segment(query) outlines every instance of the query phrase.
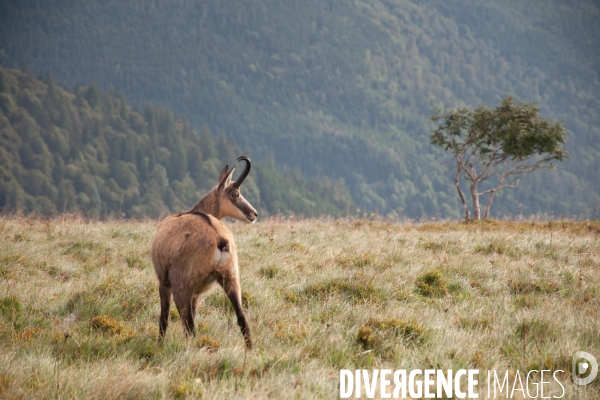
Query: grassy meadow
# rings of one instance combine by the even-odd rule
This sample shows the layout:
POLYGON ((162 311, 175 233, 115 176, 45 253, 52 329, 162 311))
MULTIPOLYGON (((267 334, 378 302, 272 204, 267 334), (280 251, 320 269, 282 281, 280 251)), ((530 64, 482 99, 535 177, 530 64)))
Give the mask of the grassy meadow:
MULTIPOLYGON (((480 369, 479 398, 486 398, 486 370, 509 371, 510 378, 533 369, 565 370, 558 375, 569 399, 600 399, 600 378, 582 388, 571 383, 571 356, 577 351, 588 351, 600 360, 600 222, 505 222, 404 224, 361 220, 271 220, 249 225, 226 221, 237 239, 243 294, 255 347, 247 353, 234 314, 220 288, 203 299, 196 316, 197 337, 186 339, 173 304, 169 328, 164 343, 158 343, 159 295, 149 252, 157 221, 126 221, 92 222, 74 218, 46 221, 22 218, 0 219, 0 398, 38 399, 105 398, 285 398, 314 399, 339 397, 339 369, 480 369)), ((547 385, 543 396, 561 396, 559 385, 547 385)))

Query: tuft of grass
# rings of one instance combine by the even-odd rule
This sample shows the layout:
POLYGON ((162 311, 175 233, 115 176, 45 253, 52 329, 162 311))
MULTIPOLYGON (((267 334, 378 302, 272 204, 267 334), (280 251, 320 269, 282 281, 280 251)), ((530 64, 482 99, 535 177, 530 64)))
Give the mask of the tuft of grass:
POLYGON ((279 268, 278 268, 274 266, 264 266, 266 267, 262 267, 259 269, 259 273, 264 277, 268 279, 272 279, 277 276, 280 272, 279 268))
POLYGON ((375 253, 371 251, 363 251, 365 252, 351 253, 343 253, 338 256, 336 260, 337 264, 343 268, 363 268, 376 265, 375 258, 375 253))
POLYGON ((14 270, 19 269, 25 268, 29 264, 29 260, 21 254, 9 254, 0 257, 0 278, 14 278, 14 270))
POLYGON ((19 254, 10 254, 0 257, 0 266, 5 266, 9 267, 15 265, 26 265, 28 262, 27 258, 19 254))
POLYGON ((188 397, 191 393, 190 383, 183 380, 180 380, 170 385, 170 389, 171 393, 175 399, 184 399, 188 397))
POLYGON ((556 338, 556 332, 553 326, 547 321, 542 319, 535 318, 531 319, 525 320, 518 324, 515 330, 515 335, 518 340, 524 340, 530 343, 540 344, 556 338))
POLYGON ((291 342, 298 343, 302 341, 308 334, 308 330, 304 327, 297 324, 293 324, 281 322, 279 322, 274 332, 273 336, 278 339, 291 342))
POLYGON ((495 254, 502 255, 506 255, 514 258, 518 258, 521 254, 520 248, 509 246, 505 241, 493 240, 486 245, 478 244, 474 247, 474 252, 479 254, 490 255, 495 254))
POLYGON ((488 365, 486 361, 485 361, 481 352, 475 352, 472 356, 470 360, 470 364, 473 364, 474 366, 482 369, 487 367, 488 365))
POLYGON ((420 241, 418 245, 422 248, 430 251, 434 253, 441 252, 446 252, 451 254, 455 254, 459 252, 460 248, 455 241, 446 241, 438 242, 430 240, 425 241, 420 241))
POLYGON ((458 325, 463 329, 467 330, 488 331, 492 329, 493 323, 493 319, 489 317, 474 318, 464 317, 460 317, 459 320, 458 325))
POLYGON ((122 323, 116 319, 110 316, 106 315, 102 315, 93 317, 90 323, 90 327, 95 330, 110 334, 111 335, 116 337, 120 340, 127 340, 131 339, 134 335, 133 330, 127 327, 122 323))
POLYGON ((95 258, 104 251, 104 247, 102 244, 87 240, 76 240, 76 241, 63 245, 64 247, 63 254, 69 255, 82 262, 86 262, 90 260, 95 258))
POLYGON ((557 292, 561 289, 558 284, 554 282, 547 282, 533 281, 526 278, 511 278, 508 283, 509 289, 512 294, 519 295, 523 295, 539 293, 548 294, 557 292))
POLYGON ((284 290, 282 294, 282 298, 288 302, 295 304, 296 304, 300 303, 302 299, 302 295, 289 290, 284 290))
POLYGON ((215 352, 221 347, 221 343, 217 340, 213 339, 206 335, 201 335, 196 342, 196 343, 199 348, 204 348, 208 350, 210 352, 215 352))
POLYGON ((127 254, 124 258, 126 263, 129 268, 149 268, 149 264, 143 259, 133 254, 127 254))
POLYGON ((366 350, 374 350, 384 357, 388 357, 392 354, 398 338, 417 344, 423 342, 425 330, 414 320, 408 321, 394 318, 382 319, 371 318, 358 329, 356 340, 361 347, 366 350))
POLYGON ((416 289, 417 293, 425 297, 442 297, 448 294, 448 288, 445 280, 443 277, 441 272, 437 270, 426 272, 417 276, 415 282, 416 289))
POLYGON ((14 332, 12 336, 13 340, 17 342, 22 341, 29 341, 33 339, 40 334, 41 330, 42 329, 38 326, 31 328, 27 328, 20 332, 14 332))
POLYGON ((537 296, 530 294, 525 294, 523 295, 517 295, 514 300, 516 309, 524 309, 533 308, 537 305, 539 301, 538 296, 537 296))
POLYGON ((140 314, 144 309, 146 305, 141 298, 135 299, 137 298, 132 298, 121 302, 122 313, 128 320, 140 314))
POLYGON ((4 374, 0 374, 0 396, 2 395, 4 390, 9 386, 11 382, 11 378, 7 376, 4 374))
POLYGON ((288 300, 296 299, 298 301, 312 299, 312 298, 323 299, 333 295, 341 295, 354 302, 365 302, 369 301, 378 302, 385 300, 387 296, 382 290, 376 287, 373 283, 369 283, 356 281, 346 278, 336 278, 312 284, 304 288, 301 292, 294 296, 287 296, 288 300))
POLYGON ((420 242, 419 241, 419 246, 423 248, 424 249, 434 251, 440 251, 444 250, 444 245, 441 243, 439 243, 431 241, 424 241, 420 242))
POLYGON ((21 310, 21 304, 16 296, 11 295, 0 299, 0 315, 5 317, 10 318, 19 314, 21 310))
POLYGON ((28 234, 15 233, 13 237, 13 241, 16 242, 29 241, 31 240, 28 234))
POLYGON ((581 301, 584 303, 591 303, 596 304, 596 305, 600 303, 600 288, 596 286, 592 286, 590 287, 586 287, 583 291, 583 293, 581 297, 581 301))
POLYGON ((544 370, 549 370, 553 371, 560 370, 567 372, 571 370, 572 366, 572 355, 560 354, 554 354, 546 352, 539 354, 536 352, 532 357, 528 359, 524 370, 532 371, 535 370, 539 371, 544 370))

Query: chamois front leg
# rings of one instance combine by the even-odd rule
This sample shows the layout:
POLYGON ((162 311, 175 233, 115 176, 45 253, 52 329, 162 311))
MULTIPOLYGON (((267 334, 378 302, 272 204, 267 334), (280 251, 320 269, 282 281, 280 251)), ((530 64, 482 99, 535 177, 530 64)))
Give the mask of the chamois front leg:
POLYGON ((241 289, 238 276, 234 277, 225 277, 219 280, 219 284, 221 284, 233 307, 237 317, 237 322, 240 328, 245 341, 246 348, 250 350, 253 346, 251 338, 249 326, 242 308, 241 293, 241 289))

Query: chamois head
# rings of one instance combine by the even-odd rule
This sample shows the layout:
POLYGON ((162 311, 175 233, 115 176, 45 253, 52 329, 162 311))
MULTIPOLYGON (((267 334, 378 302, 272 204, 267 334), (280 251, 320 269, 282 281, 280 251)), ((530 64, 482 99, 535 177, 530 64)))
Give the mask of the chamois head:
POLYGON ((218 200, 219 208, 219 215, 217 218, 226 216, 249 223, 253 223, 257 217, 257 212, 244 197, 240 194, 240 187, 250 171, 251 167, 250 159, 246 156, 240 156, 236 161, 246 161, 246 167, 236 181, 231 181, 235 166, 229 172, 227 164, 220 173, 217 186, 214 190, 218 200))

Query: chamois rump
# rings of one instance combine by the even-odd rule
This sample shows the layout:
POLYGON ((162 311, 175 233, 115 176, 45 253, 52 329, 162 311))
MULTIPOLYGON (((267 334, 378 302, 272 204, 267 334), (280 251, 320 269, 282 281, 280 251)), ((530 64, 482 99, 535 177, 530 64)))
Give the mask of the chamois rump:
POLYGON ((258 216, 257 212, 240 193, 240 187, 250 171, 251 163, 247 156, 240 156, 237 161, 245 161, 245 168, 236 181, 232 182, 232 176, 235 166, 229 172, 227 164, 220 173, 217 185, 189 211, 170 216, 159 224, 152 246, 152 260, 159 283, 159 291, 161 303, 161 313, 159 323, 160 338, 164 337, 168 325, 170 306, 172 295, 187 336, 195 335, 194 319, 200 295, 218 284, 223 288, 233 307, 247 348, 252 349, 250 330, 242 308, 238 262, 233 233, 220 221, 225 215, 248 223, 254 222, 258 216))

